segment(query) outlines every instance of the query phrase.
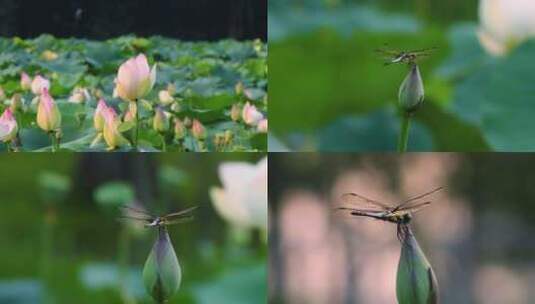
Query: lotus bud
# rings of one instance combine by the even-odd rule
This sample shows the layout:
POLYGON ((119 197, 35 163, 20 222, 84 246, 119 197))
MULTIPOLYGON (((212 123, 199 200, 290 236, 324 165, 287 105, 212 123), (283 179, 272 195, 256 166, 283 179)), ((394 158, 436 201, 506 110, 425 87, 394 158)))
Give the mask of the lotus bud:
POLYGON ((143 279, 146 290, 157 303, 163 303, 168 301, 179 289, 181 281, 181 268, 177 257, 165 226, 159 226, 157 240, 155 242, 143 269, 143 279))
POLYGON ((103 110, 104 123, 103 130, 103 136, 110 150, 120 147, 129 145, 128 141, 122 135, 119 131, 118 128, 121 122, 116 113, 114 109, 108 106, 107 109, 103 110))
POLYGON ((176 92, 176 88, 174 84, 173 83, 169 83, 167 86, 167 90, 172 97, 176 92))
POLYGON ((238 95, 239 96, 243 94, 244 90, 244 86, 242 82, 241 81, 239 82, 235 85, 235 91, 236 95, 238 95))
POLYGON ((161 133, 165 132, 170 129, 169 128, 169 119, 168 115, 162 108, 158 107, 157 107, 155 111, 155 115, 153 119, 153 129, 158 132, 161 133))
POLYGON ((192 125, 192 135, 197 139, 202 140, 206 138, 206 130, 202 123, 199 120, 195 119, 194 118, 192 125))
POLYGON ((51 61, 56 60, 58 58, 58 54, 50 50, 46 50, 41 54, 41 58, 45 59, 43 60, 51 61))
POLYGON ((178 113, 178 111, 179 113, 182 109, 179 103, 178 102, 174 102, 171 106, 171 110, 178 113))
POLYGON ((424 87, 423 83, 418 66, 415 64, 413 64, 409 73, 404 80, 400 87, 399 92, 399 104, 402 109, 408 113, 413 112, 423 103, 424 97, 424 87))
POLYGON ((227 145, 231 144, 234 136, 231 130, 226 130, 224 134, 224 141, 226 145, 227 145))
POLYGON ((18 130, 18 125, 14 116, 11 110, 12 109, 7 108, 0 117, 0 141, 4 142, 8 142, 11 141, 16 138, 18 130))
POLYGON ((116 85, 114 94, 126 101, 134 101, 147 95, 153 88, 156 78, 156 66, 155 64, 151 70, 146 57, 143 53, 136 57, 130 59, 121 65, 118 72, 118 75, 115 81, 116 85))
POLYGON ((17 93, 13 95, 10 102, 10 108, 12 112, 13 113, 18 112, 16 111, 20 109, 23 107, 22 96, 18 93, 17 93))
POLYGON ((105 123, 104 112, 108 110, 108 107, 105 101, 106 100, 100 99, 99 101, 93 117, 94 126, 97 132, 101 132, 103 131, 104 123, 105 123))
POLYGON ((186 136, 187 130, 184 124, 180 119, 176 119, 175 122, 174 133, 175 131, 175 139, 180 140, 184 138, 186 136))
POLYGON ((174 99, 168 90, 161 90, 158 95, 159 95, 159 99, 161 104, 163 105, 167 105, 171 104, 174 100, 174 99))
POLYGON ((31 89, 32 85, 32 80, 27 73, 23 72, 21 74, 20 85, 22 90, 26 91, 31 89))
POLYGON ((98 89, 94 89, 93 88, 92 93, 95 97, 97 99, 102 99, 104 98, 104 94, 102 90, 98 89))
POLYGON ((53 99, 50 95, 47 88, 45 87, 42 92, 41 96, 39 98, 39 102, 37 112, 37 123, 40 128, 47 132, 56 131, 60 128, 61 124, 61 114, 58 107, 53 99))
POLYGON ((49 90, 50 86, 50 82, 45 78, 39 75, 37 75, 33 80, 31 85, 31 89, 33 93, 33 94, 38 95, 42 94, 42 93, 44 89, 49 90))
POLYGON ((241 115, 241 109, 239 104, 233 104, 233 105, 230 112, 230 116, 232 120, 236 122, 237 121, 240 119, 241 115))
POLYGON ((184 125, 188 128, 192 126, 192 122, 191 118, 187 117, 185 117, 183 121, 184 125))
POLYGON ((135 123, 136 119, 137 111, 137 107, 136 103, 129 103, 128 109, 125 114, 124 119, 125 122, 129 122, 134 121, 135 123))
POLYGON ((258 123, 257 127, 257 131, 261 133, 267 133, 268 131, 268 121, 267 119, 263 119, 258 123))
POLYGON ((214 144, 216 147, 223 146, 224 144, 224 133, 217 133, 216 135, 215 133, 213 140, 214 144))
POLYGON ((405 227, 406 229, 401 237, 402 245, 397 275, 397 285, 396 289, 398 302, 400 304, 434 304, 438 303, 438 284, 434 273, 428 261, 409 228, 405 227))
POLYGON ((244 106, 242 111, 242 115, 243 121, 247 124, 252 126, 256 126, 264 117, 262 113, 258 111, 256 107, 250 103, 248 101, 244 106))

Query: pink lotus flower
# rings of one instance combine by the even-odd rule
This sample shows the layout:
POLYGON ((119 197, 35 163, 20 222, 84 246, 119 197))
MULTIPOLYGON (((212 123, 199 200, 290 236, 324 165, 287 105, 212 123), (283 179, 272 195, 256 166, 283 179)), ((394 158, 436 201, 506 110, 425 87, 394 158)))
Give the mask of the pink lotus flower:
POLYGON ((50 88, 50 81, 45 78, 39 75, 37 75, 33 80, 31 84, 31 88, 33 93, 36 95, 41 95, 44 89, 49 90, 50 88))
POLYGON ((143 53, 135 57, 130 59, 121 65, 118 72, 118 75, 115 81, 116 85, 114 93, 123 100, 128 101, 134 101, 147 95, 153 88, 156 78, 156 65, 153 66, 152 71, 150 68, 146 57, 143 53))
POLYGON ((258 111, 256 107, 250 103, 248 101, 244 106, 242 111, 242 115, 243 121, 247 124, 252 126, 256 126, 264 117, 262 113, 258 111))
POLYGON ((116 113, 114 109, 110 107, 108 107, 101 112, 104 118, 103 136, 110 150, 112 150, 118 147, 125 146, 129 145, 128 141, 121 134, 118 129, 121 123, 121 122, 116 113))
POLYGON ((93 120, 95 129, 96 129, 98 133, 103 131, 104 123, 105 123, 104 116, 104 112, 108 110, 108 107, 104 99, 100 99, 94 114, 93 120))
POLYGON ((8 107, 0 117, 0 141, 4 142, 8 142, 13 140, 17 135, 18 129, 18 125, 15 118, 12 113, 10 109, 8 107))
POLYGON ((268 121, 267 119, 263 119, 258 123, 257 128, 258 132, 263 133, 267 133, 268 131, 268 121))
POLYGON ((48 92, 48 88, 44 87, 42 92, 39 98, 39 103, 37 111, 37 123, 40 128, 47 132, 50 132, 59 129, 61 125, 61 114, 55 102, 48 92))
POLYGON ((30 90, 32 86, 32 80, 27 73, 23 72, 21 74, 20 85, 22 89, 22 90, 27 91, 25 90, 30 90))
POLYGON ((196 138, 201 140, 206 138, 206 130, 202 123, 199 120, 195 119, 194 118, 192 125, 192 135, 196 138))

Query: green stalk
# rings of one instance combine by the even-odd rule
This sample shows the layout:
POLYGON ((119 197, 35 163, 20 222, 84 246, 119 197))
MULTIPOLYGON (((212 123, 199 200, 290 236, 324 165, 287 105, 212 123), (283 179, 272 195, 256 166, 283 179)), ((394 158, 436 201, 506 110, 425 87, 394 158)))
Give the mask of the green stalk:
POLYGON ((410 123, 411 115, 408 113, 403 113, 401 123, 401 128, 400 135, 398 140, 398 144, 397 151, 400 152, 406 152, 407 150, 408 141, 409 135, 410 123))
POLYGON ((135 100, 136 108, 136 125, 135 130, 134 145, 134 149, 137 150, 138 146, 139 128, 139 104, 138 99, 135 100))
POLYGON ((59 140, 56 135, 56 132, 52 131, 48 133, 51 139, 52 147, 52 152, 57 152, 59 149, 60 143, 59 145, 59 140))
POLYGON ((166 152, 166 145, 165 134, 161 133, 162 143, 162 152, 166 152))

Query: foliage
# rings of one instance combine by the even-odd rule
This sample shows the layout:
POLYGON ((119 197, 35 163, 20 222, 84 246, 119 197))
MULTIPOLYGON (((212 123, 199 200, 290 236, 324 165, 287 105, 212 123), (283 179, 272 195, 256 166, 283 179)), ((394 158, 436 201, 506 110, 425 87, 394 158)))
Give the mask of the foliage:
MULTIPOLYGON (((18 106, 16 115, 19 126, 20 151, 47 151, 51 149, 48 135, 36 126, 36 102, 32 93, 22 90, 19 79, 22 71, 32 76, 40 74, 51 81, 50 93, 58 105, 62 117, 61 136, 61 151, 106 151, 106 144, 93 142, 97 135, 93 125, 93 116, 99 98, 103 98, 120 113, 124 114, 128 107, 127 103, 113 97, 114 81, 119 66, 129 58, 141 53, 146 54, 150 62, 157 64, 157 82, 151 93, 140 102, 139 113, 141 118, 139 151, 158 151, 164 149, 163 140, 170 151, 245 151, 265 149, 266 136, 245 123, 230 119, 230 110, 233 104, 244 105, 248 100, 265 114, 267 110, 267 46, 260 41, 240 42, 225 40, 213 43, 204 42, 190 43, 161 37, 141 38, 126 36, 102 42, 79 39, 57 39, 47 34, 31 40, 0 38, 0 84, 7 96, 0 109, 8 107, 14 94, 22 94, 22 105, 18 106), (196 119, 203 124, 207 133, 206 139, 196 139, 188 129, 185 136, 176 139, 174 135, 174 120, 180 120, 186 123, 196 119), (170 116, 171 126, 167 131, 161 132, 154 131, 152 121, 157 107, 161 107, 170 116), (74 103, 71 97, 79 89, 87 89, 89 97, 74 103), (158 99, 161 90, 170 90, 173 102, 163 103, 158 99)), ((124 125, 121 129, 126 137, 130 137, 131 127, 124 125)))
MULTIPOLYGON (((395 18, 371 5, 345 19, 342 5, 334 9, 311 10, 303 9, 300 14, 309 14, 300 21, 289 20, 284 17, 296 9, 291 7, 284 13, 271 15, 275 28, 282 29, 281 24, 293 24, 270 45, 271 95, 276 102, 271 105, 274 116, 271 130, 281 144, 295 150, 364 151, 394 151, 396 142, 391 135, 384 135, 383 129, 392 124, 399 124, 397 116, 392 114, 393 122, 385 122, 384 117, 376 113, 392 113, 395 107, 398 89, 408 69, 404 66, 384 66, 374 50, 388 42, 390 47, 401 49, 438 48, 432 55, 419 63, 425 87, 425 102, 413 119, 419 124, 418 130, 410 130, 409 151, 533 151, 535 144, 529 130, 534 129, 533 104, 535 74, 532 57, 535 52, 535 43, 529 40, 504 58, 492 58, 481 47, 476 34, 477 27, 474 23, 454 22, 448 29, 443 25, 430 22, 426 24, 411 15, 396 13, 395 18), (420 132, 429 135, 428 145, 421 145, 420 132), (335 23, 322 22, 338 17, 352 22, 344 22, 340 19, 335 23), (308 25, 295 25, 305 20, 308 25), (369 129, 368 125, 381 127, 369 129), (390 25, 396 19, 397 26, 390 25), (301 114, 297 120, 295 113, 301 114), (323 136, 328 129, 328 137, 323 136)), ((346 6, 351 11, 353 6, 346 6)))

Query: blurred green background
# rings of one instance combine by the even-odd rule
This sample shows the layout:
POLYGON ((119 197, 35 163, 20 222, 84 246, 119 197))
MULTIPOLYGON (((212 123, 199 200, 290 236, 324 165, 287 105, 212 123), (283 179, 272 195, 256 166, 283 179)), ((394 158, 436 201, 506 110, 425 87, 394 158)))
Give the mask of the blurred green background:
POLYGON ((402 155, 395 153, 271 153, 269 161, 270 240, 269 245, 269 303, 391 304, 396 302, 395 290, 397 265, 400 254, 400 243, 396 237, 396 225, 372 219, 352 216, 333 210, 342 205, 341 197, 342 193, 354 192, 390 205, 443 186, 443 190, 427 198, 432 204, 414 215, 411 224, 415 235, 438 278, 440 304, 524 304, 533 303, 535 293, 535 241, 532 236, 535 232, 535 155, 508 153, 409 153, 402 155))
POLYGON ((107 155, 102 153, 63 155, 0 155, 0 192, 3 198, 0 208, 0 303, 18 304, 26 303, 153 303, 146 295, 141 278, 141 271, 156 236, 155 231, 117 221, 117 204, 126 202, 134 197, 148 210, 162 214, 198 205, 194 221, 169 227, 169 233, 182 268, 182 283, 178 292, 169 303, 264 303, 267 293, 265 264, 267 253, 265 233, 253 230, 238 230, 222 219, 213 207, 208 191, 213 187, 222 187, 217 172, 220 164, 229 161, 241 161, 256 163, 263 154, 164 154, 160 155, 134 154, 107 155))
POLYGON ((390 47, 409 50, 431 47, 439 47, 432 56, 420 63, 426 91, 425 105, 417 114, 410 133, 409 149, 419 151, 534 151, 535 139, 530 132, 534 129, 535 73, 535 41, 527 41, 504 57, 494 57, 486 53, 479 43, 476 32, 478 28, 478 1, 450 0, 413 0, 407 1, 385 0, 271 0, 269 4, 269 47, 270 85, 272 121, 271 126, 270 150, 331 151, 394 151, 399 127, 399 120, 396 111, 398 88, 408 71, 405 65, 383 67, 383 60, 373 51, 387 43, 390 47))

